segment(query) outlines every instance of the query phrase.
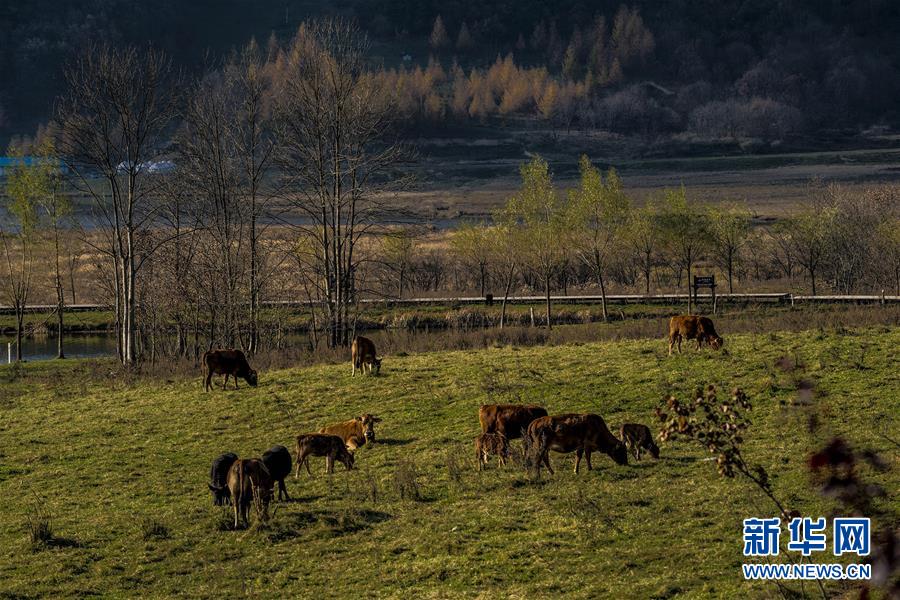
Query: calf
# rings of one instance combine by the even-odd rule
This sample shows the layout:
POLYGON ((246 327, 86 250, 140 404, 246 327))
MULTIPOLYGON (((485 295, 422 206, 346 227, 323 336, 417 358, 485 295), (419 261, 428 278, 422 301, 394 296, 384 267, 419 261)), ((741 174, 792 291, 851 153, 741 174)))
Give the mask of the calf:
POLYGON ((382 419, 367 413, 353 419, 339 423, 329 425, 319 430, 319 433, 335 435, 342 438, 348 450, 353 451, 367 443, 373 443, 375 439, 374 424, 380 422, 382 419))
POLYGON ((627 423, 621 426, 620 431, 620 436, 627 449, 632 451, 636 460, 640 460, 642 448, 648 450, 655 460, 659 458, 659 448, 654 442, 650 429, 646 425, 627 423))
POLYGON ((278 484, 278 500, 289 500, 289 496, 285 484, 284 479, 291 473, 292 469, 291 456, 288 449, 280 445, 276 445, 265 452, 262 456, 261 460, 269 472, 272 480, 278 484))
POLYGON ((375 344, 369 339, 358 335, 352 342, 351 350, 352 372, 351 376, 355 376, 356 369, 360 369, 364 375, 367 368, 369 373, 380 374, 381 359, 377 359, 375 344))
POLYGON ((528 429, 529 440, 538 450, 539 461, 546 465, 550 473, 554 473, 549 460, 549 450, 564 453, 576 452, 575 473, 578 473, 581 459, 583 454, 587 462, 588 470, 592 470, 591 453, 596 450, 606 453, 617 463, 621 465, 627 464, 627 449, 609 430, 601 416, 594 414, 562 414, 564 415, 541 417, 531 422, 528 429))
POLYGON ((205 381, 205 392, 211 388, 211 379, 213 374, 224 374, 225 378, 222 389, 226 389, 228 377, 233 376, 235 389, 238 389, 238 377, 245 379, 250 386, 257 387, 258 377, 257 371, 251 369, 243 352, 235 349, 219 349, 207 351, 203 356, 203 362, 206 366, 208 371, 205 381))
POLYGON ((258 499, 260 511, 259 516, 262 521, 268 520, 268 507, 272 494, 273 482, 269 473, 262 461, 255 459, 237 459, 232 465, 228 473, 227 484, 231 495, 231 499, 234 511, 234 529, 238 528, 242 522, 249 525, 249 516, 250 508, 258 499))
POLYGON ((483 466, 487 465, 490 456, 494 455, 498 457, 498 462, 500 466, 506 465, 506 460, 510 455, 509 445, 506 436, 500 433, 484 433, 474 439, 475 445, 476 459, 478 462, 478 470, 481 471, 483 466))
POLYGON ((531 422, 537 418, 547 416, 547 411, 543 407, 535 405, 518 405, 509 404, 505 405, 482 405, 479 410, 479 418, 483 433, 500 433, 508 440, 520 438, 531 422))
POLYGON ((232 465, 239 458, 236 454, 228 452, 221 455, 213 460, 210 475, 210 481, 208 486, 213 495, 214 505, 218 506, 230 504, 230 496, 227 481, 229 471, 232 465))
POLYGON ((695 315, 685 315, 681 316, 674 316, 670 319, 669 328, 669 353, 670 357, 677 342, 678 352, 681 353, 681 343, 683 339, 690 340, 694 338, 697 342, 698 351, 704 342, 708 343, 713 349, 718 350, 723 346, 724 340, 717 334, 713 323, 709 318, 695 315))
POLYGON ((334 463, 336 459, 342 462, 348 471, 353 469, 354 457, 352 453, 348 451, 344 441, 339 437, 334 435, 318 433, 302 434, 297 437, 295 478, 299 477, 301 465, 306 464, 307 473, 311 475, 308 459, 309 456, 324 456, 326 460, 326 473, 330 474, 334 473, 334 463))

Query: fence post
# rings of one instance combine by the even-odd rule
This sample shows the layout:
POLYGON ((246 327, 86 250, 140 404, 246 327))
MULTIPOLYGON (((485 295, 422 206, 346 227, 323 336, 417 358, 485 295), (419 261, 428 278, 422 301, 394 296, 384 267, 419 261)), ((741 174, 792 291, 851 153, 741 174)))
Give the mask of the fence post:
POLYGON ((530 317, 531 327, 535 327, 535 323, 534 308, 530 306, 530 317))
POLYGON ((790 293, 790 297, 791 305, 792 309, 794 306, 794 297, 793 293, 790 293))
POLYGON ((717 311, 717 298, 715 289, 715 285, 714 284, 711 288, 712 299, 713 307, 713 315, 716 315, 717 311))
POLYGON ((880 302, 881 300, 881 305, 885 305, 885 291, 883 288, 881 291, 881 295, 880 302))
POLYGON ((8 342, 8 364, 12 364, 12 342, 8 342))

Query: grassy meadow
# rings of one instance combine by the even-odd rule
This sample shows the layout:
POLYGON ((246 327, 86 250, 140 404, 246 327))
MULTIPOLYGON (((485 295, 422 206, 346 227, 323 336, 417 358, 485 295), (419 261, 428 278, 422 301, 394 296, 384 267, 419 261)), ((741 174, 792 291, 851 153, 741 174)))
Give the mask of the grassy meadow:
MULTIPOLYGON (((808 454, 836 434, 857 448, 875 450, 894 468, 881 473, 861 464, 862 478, 883 485, 889 494, 876 502, 880 509, 896 508, 900 491, 900 452, 882 433, 896 440, 900 431, 900 328, 876 327, 726 335, 726 353, 696 352, 689 343, 683 355, 668 358, 661 338, 386 356, 381 377, 350 377, 350 364, 304 366, 260 373, 260 387, 203 393, 200 378, 124 376, 111 361, 76 361, 0 367, 0 597, 265 597, 694 598, 781 597, 774 584, 742 580, 741 520, 751 516, 777 516, 771 503, 746 481, 721 479, 702 449, 683 440, 661 445, 662 457, 618 467, 604 454, 595 455, 593 472, 572 473, 574 456, 551 456, 558 473, 535 480, 513 465, 477 472, 471 440, 479 431, 477 407, 486 402, 536 402, 553 412, 598 412, 615 431, 625 421, 655 425, 653 412, 665 392, 687 395, 698 386, 715 383, 725 395, 735 385, 747 391, 754 406, 744 454, 769 470, 777 496, 806 515, 829 515, 837 507, 814 490, 806 466, 808 454), (293 502, 273 505, 268 525, 230 531, 231 508, 214 507, 206 487, 210 460, 225 450, 256 457, 273 444, 293 445, 293 436, 364 412, 380 415, 376 444, 358 450, 355 471, 324 475, 324 459, 313 459, 313 475, 287 481, 293 502), (805 411, 793 405, 800 373, 815 382, 815 406, 823 425, 816 435, 807 432, 805 411), (44 546, 32 546, 27 522, 49 514, 53 537, 44 546), (784 355, 801 366, 796 373, 784 373, 774 365, 784 355)), ((836 596, 856 597, 850 585, 828 584, 836 596)))

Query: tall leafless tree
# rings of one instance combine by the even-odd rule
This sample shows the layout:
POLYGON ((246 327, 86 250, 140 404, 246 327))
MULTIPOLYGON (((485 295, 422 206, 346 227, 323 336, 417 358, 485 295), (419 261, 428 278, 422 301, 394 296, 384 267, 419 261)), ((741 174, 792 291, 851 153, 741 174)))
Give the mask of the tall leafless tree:
POLYGON ((365 258, 359 251, 359 241, 396 208, 391 193, 407 181, 395 172, 408 155, 404 146, 390 139, 395 111, 395 92, 366 68, 365 59, 368 41, 356 26, 340 19, 303 24, 284 57, 279 82, 277 109, 278 164, 291 192, 285 196, 300 214, 298 229, 302 236, 311 238, 322 275, 318 282, 323 300, 329 346, 348 346, 353 326, 358 272, 365 258))
POLYGON ((165 134, 174 114, 170 63, 164 55, 152 49, 139 50, 133 47, 119 49, 106 46, 93 46, 65 70, 67 91, 57 104, 56 117, 61 133, 57 149, 74 176, 75 185, 94 200, 98 220, 109 233, 104 251, 112 258, 115 271, 115 310, 118 329, 118 351, 121 362, 128 366, 138 360, 136 340, 138 311, 137 278, 144 263, 166 239, 157 238, 140 248, 141 240, 150 238, 142 235, 153 223, 158 213, 157 195, 159 183, 153 172, 152 163, 161 157, 164 150, 165 134))

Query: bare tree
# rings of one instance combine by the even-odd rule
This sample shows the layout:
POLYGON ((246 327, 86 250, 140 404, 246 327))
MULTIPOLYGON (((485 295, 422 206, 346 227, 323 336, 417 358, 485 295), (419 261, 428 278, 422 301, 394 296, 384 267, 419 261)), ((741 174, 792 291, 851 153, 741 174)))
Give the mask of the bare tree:
POLYGON ((547 328, 552 328, 551 302, 550 293, 552 279, 557 273, 565 258, 564 238, 568 225, 563 204, 553 186, 548 164, 544 159, 537 157, 521 166, 522 186, 519 192, 509 200, 508 209, 523 229, 521 238, 524 263, 543 284, 545 295, 547 328))
POLYGON ((644 280, 645 286, 645 293, 648 297, 651 293, 651 280, 653 269, 657 266, 659 254, 662 244, 662 229, 660 224, 658 207, 650 201, 643 207, 632 211, 626 229, 625 237, 644 280))
POLYGON ((364 63, 368 41, 356 27, 341 19, 303 24, 287 52, 279 78, 276 127, 278 143, 277 160, 290 193, 284 196, 300 214, 298 230, 302 236, 312 238, 321 275, 316 284, 322 289, 329 346, 349 345, 352 328, 352 311, 358 291, 357 274, 365 259, 357 250, 359 242, 377 222, 387 220, 397 207, 391 205, 392 192, 407 181, 395 172, 407 156, 406 148, 389 138, 394 115, 395 95, 380 78, 372 76, 364 63))
POLYGON ((98 45, 89 49, 65 71, 67 91, 58 103, 56 117, 61 133, 57 149, 73 174, 77 188, 93 198, 99 220, 110 233, 104 250, 112 259, 115 271, 115 310, 118 329, 118 348, 120 361, 127 366, 138 360, 136 341, 138 301, 137 294, 137 277, 144 263, 165 240, 159 238, 146 247, 138 247, 143 234, 157 217, 156 194, 159 182, 154 176, 152 165, 163 153, 164 134, 173 116, 174 105, 168 84, 171 72, 170 63, 162 54, 151 49, 139 51, 133 47, 118 49, 98 45))
POLYGON ((24 326, 24 316, 32 286, 34 272, 37 216, 36 203, 39 197, 46 193, 46 182, 42 174, 41 166, 30 163, 21 146, 11 144, 9 154, 15 159, 15 163, 7 177, 5 195, 9 202, 4 208, 11 218, 10 227, 6 227, 0 219, 0 235, 4 256, 4 267, 3 286, 5 294, 14 311, 16 322, 16 361, 22 361, 22 345, 24 326))
POLYGON ((751 216, 750 211, 734 206, 723 206, 719 207, 711 207, 708 213, 709 237, 714 254, 714 258, 718 265, 725 270, 727 276, 729 294, 733 293, 733 275, 742 250, 747 241, 750 232, 751 216))
POLYGON ((614 169, 610 169, 605 180, 598 169, 592 165, 587 156, 582 156, 580 162, 581 184, 579 189, 571 192, 570 208, 572 213, 571 218, 570 237, 574 251, 583 264, 591 270, 600 288, 603 319, 608 322, 605 276, 611 254, 628 221, 630 208, 630 201, 621 188, 621 183, 614 169))
POLYGON ((684 187, 674 190, 666 190, 661 215, 661 223, 668 248, 676 266, 687 271, 688 313, 693 314, 693 296, 691 292, 692 269, 708 242, 708 218, 704 211, 688 201, 684 187))
POLYGON ((464 223, 455 230, 450 241, 452 251, 466 267, 477 269, 478 275, 480 296, 484 297, 486 292, 486 285, 488 273, 488 268, 491 258, 494 241, 490 232, 484 223, 475 224, 471 223, 464 223))

